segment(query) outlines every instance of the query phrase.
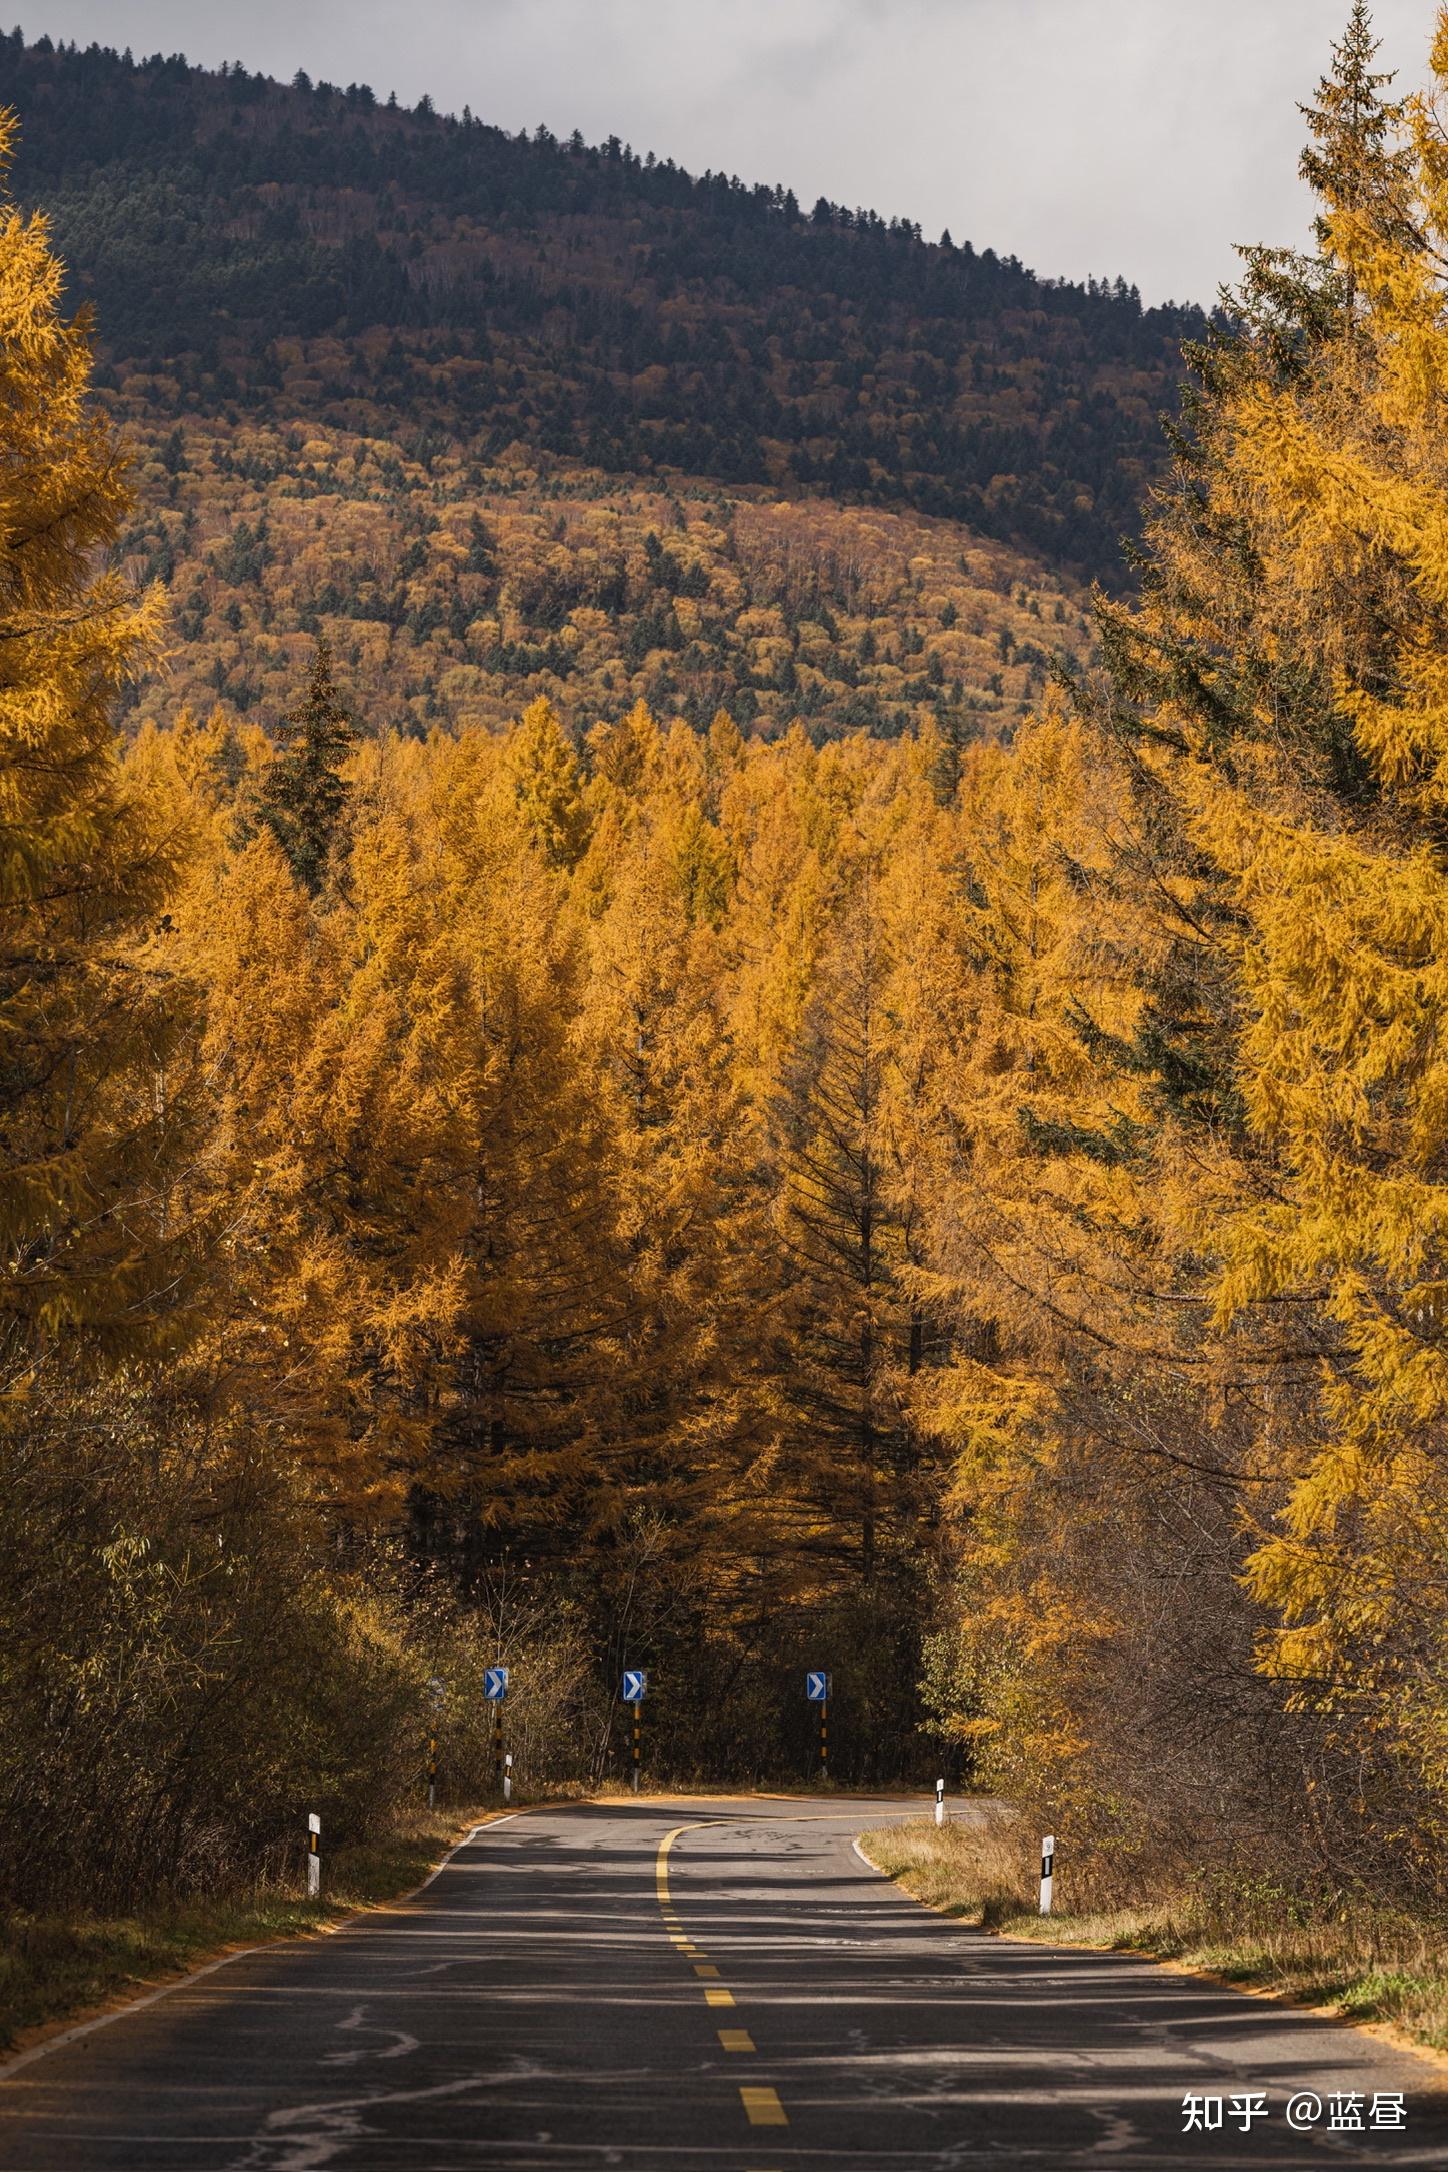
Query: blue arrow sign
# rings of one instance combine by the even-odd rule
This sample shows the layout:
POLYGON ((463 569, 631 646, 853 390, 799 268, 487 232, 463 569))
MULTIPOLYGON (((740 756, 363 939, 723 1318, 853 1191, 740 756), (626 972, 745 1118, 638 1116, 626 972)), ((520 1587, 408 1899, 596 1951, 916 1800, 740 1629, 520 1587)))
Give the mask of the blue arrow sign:
POLYGON ((485 1700, 495 1702, 504 1700, 507 1696, 509 1674, 507 1666, 492 1666, 485 1669, 484 1692, 485 1700))
POLYGON ((831 1676, 827 1671, 806 1671, 806 1698, 812 1702, 828 1702, 831 1692, 831 1676))
POLYGON ((624 1670, 622 1682, 622 1701, 635 1704, 644 1701, 647 1691, 647 1673, 643 1670, 624 1670))

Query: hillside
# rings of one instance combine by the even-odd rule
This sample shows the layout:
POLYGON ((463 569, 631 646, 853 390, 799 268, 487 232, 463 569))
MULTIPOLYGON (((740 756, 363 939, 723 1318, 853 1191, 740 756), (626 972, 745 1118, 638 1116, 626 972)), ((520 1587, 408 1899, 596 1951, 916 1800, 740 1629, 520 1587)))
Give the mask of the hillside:
POLYGON ((174 582, 180 643, 170 680, 144 696, 152 709, 218 693, 240 707, 271 698, 303 636, 324 622, 382 723, 513 714, 534 692, 619 712, 638 694, 696 716, 727 705, 741 722, 802 714, 817 734, 861 726, 893 732, 923 713, 1018 715, 1055 647, 1080 645, 1082 584, 1121 581, 1118 545, 1162 456, 1158 413, 1173 401, 1181 339, 1201 325, 1190 310, 1144 310, 1130 289, 1048 283, 988 249, 925 242, 913 225, 657 162, 612 141, 598 148, 379 102, 367 87, 298 83, 21 39, 0 37, 0 96, 23 121, 16 194, 49 213, 76 299, 96 305, 103 392, 139 447, 147 486, 129 557, 174 582))
POLYGON ((325 428, 195 422, 174 429, 132 428, 141 509, 125 540, 125 562, 138 581, 161 575, 172 591, 175 645, 164 674, 132 693, 158 719, 221 702, 240 713, 274 714, 291 698, 315 633, 328 633, 352 701, 367 728, 426 729, 436 721, 506 724, 540 691, 576 720, 622 714, 638 700, 703 727, 722 708, 744 729, 769 736, 798 716, 819 736, 860 728, 889 737, 930 715, 965 738, 1019 715, 1041 687, 1054 651, 1084 652, 1089 634, 1080 599, 1001 545, 965 536, 952 524, 892 510, 732 497, 712 486, 622 481, 517 448, 486 465, 453 447, 423 456, 391 442, 325 428))

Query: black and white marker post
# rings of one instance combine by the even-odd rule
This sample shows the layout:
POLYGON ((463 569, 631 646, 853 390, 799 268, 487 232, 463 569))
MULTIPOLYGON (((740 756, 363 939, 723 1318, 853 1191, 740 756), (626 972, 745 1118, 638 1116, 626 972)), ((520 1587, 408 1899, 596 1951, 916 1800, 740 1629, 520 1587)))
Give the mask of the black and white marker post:
POLYGON ((945 1795, 945 1782, 944 1777, 937 1779, 936 1786, 935 1811, 935 1822, 938 1827, 943 1825, 945 1817, 944 1799, 945 1795))
POLYGON ((443 1704, 446 1692, 446 1685, 439 1677, 431 1677, 428 1684, 431 1703, 432 1715, 429 1726, 428 1769, 428 1786, 427 1797, 429 1810, 435 1808, 437 1791, 438 1714, 443 1704))
POLYGON ((321 1873, 320 1868, 320 1839, 321 1823, 319 1815, 314 1812, 308 1814, 307 1893, 307 1898, 314 1900, 320 1897, 321 1873))
POLYGON ((1054 1836, 1043 1836, 1042 1843, 1039 1913, 1043 1916, 1049 1915, 1052 1910, 1055 1841, 1054 1836))
POLYGON ((506 1753, 504 1761, 503 1798, 505 1803, 511 1802, 512 1794, 512 1766, 513 1762, 512 1753, 506 1753))

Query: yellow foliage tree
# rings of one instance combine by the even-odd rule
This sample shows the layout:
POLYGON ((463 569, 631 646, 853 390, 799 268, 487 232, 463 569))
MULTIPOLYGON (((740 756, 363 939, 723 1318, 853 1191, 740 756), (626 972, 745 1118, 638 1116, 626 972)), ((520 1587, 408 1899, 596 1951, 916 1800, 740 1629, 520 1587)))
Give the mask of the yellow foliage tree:
MULTIPOLYGON (((175 1195, 177 1156, 190 1146, 184 1044, 191 1022, 189 996, 171 978, 161 913, 179 850, 122 782, 110 712, 118 691, 156 651, 160 596, 139 597, 97 564, 128 508, 122 461, 107 428, 87 407, 90 354, 86 319, 64 322, 58 309, 63 274, 43 220, 0 200, 0 934, 0 1104, 6 1109, 0 1157, 0 1336, 7 1370, 77 1330, 118 1352, 147 1347, 185 1286, 186 1217, 175 1195)), ((0 177, 9 166, 16 123, 0 114, 0 177)))

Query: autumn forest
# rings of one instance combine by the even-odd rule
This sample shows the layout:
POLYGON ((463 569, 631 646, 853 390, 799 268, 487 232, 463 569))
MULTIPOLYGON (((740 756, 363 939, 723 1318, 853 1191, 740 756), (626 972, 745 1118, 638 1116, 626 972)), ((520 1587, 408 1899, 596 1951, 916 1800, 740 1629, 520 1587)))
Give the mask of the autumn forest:
POLYGON ((495 1784, 482 1669, 510 1664, 509 1744, 526 1787, 596 1786, 625 1772, 619 1669, 649 1669, 648 1771, 663 1783, 819 1781, 803 1669, 833 1670, 835 1782, 969 1785, 1026 1806, 1098 1865, 1100 1889, 1270 1863, 1306 1888, 1438 1895, 1448 1798, 1448 435, 1447 13, 1428 92, 1397 99, 1359 5, 1305 117, 1316 249, 1255 249, 1219 311, 1147 310, 1123 283, 1072 289, 908 225, 599 149, 381 105, 369 92, 0 39, 10 201, 0 217, 0 1458, 0 1769, 5 1907, 138 1898, 276 1871, 308 1807, 363 1840, 418 1797, 432 1728, 451 1800, 477 1803, 495 1784))

